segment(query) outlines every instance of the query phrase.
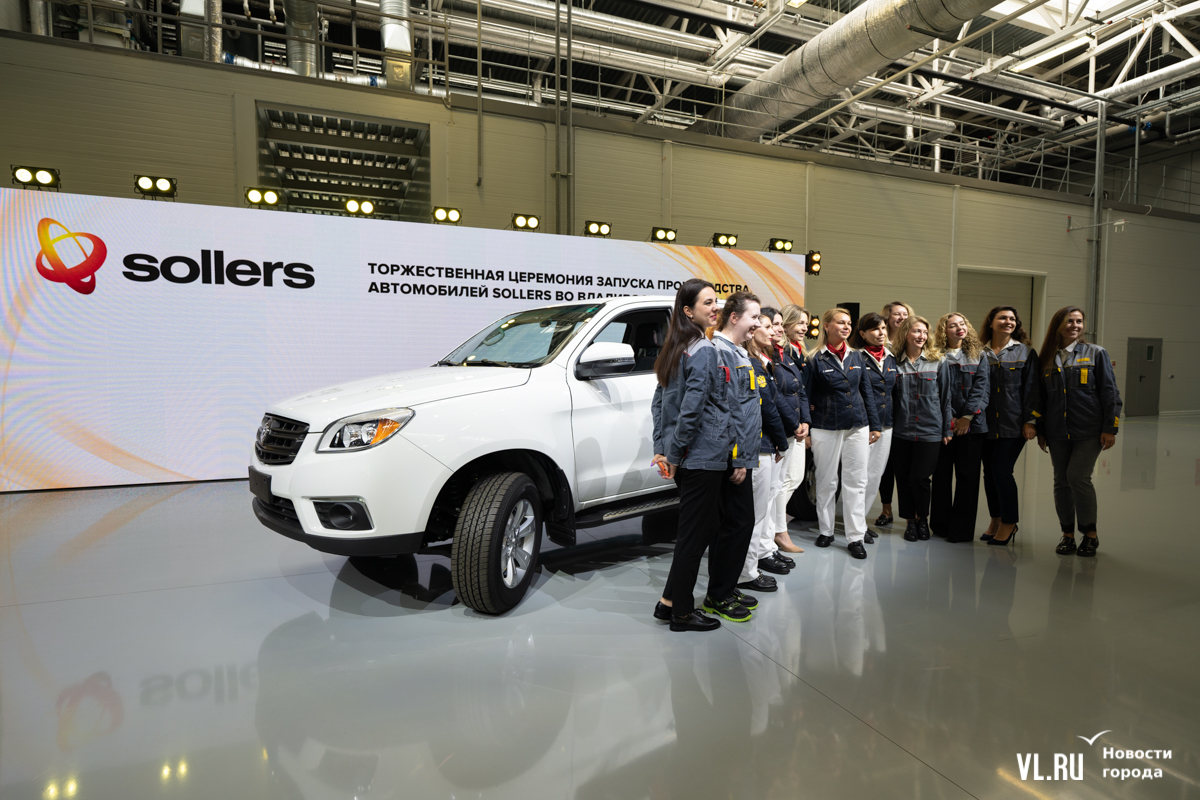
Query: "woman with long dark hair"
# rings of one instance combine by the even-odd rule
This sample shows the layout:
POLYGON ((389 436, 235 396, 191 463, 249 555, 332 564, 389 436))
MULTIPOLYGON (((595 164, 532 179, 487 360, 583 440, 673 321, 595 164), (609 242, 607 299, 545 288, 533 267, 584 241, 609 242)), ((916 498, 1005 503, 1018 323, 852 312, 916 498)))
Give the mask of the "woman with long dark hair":
POLYGON ((658 382, 652 403, 655 461, 664 474, 675 479, 680 491, 679 525, 676 545, 664 593, 654 611, 655 618, 670 622, 671 631, 705 631, 719 628, 720 622, 695 609, 693 595, 701 557, 719 531, 722 494, 730 474, 729 457, 735 442, 729 394, 717 351, 703 331, 720 317, 716 292, 710 282, 690 278, 678 290, 668 330, 654 368, 658 382))
MULTIPOLYGON (((888 337, 887 321, 879 314, 869 313, 860 318, 850 339, 850 345, 861 351, 866 368, 865 375, 870 385, 882 429, 880 439, 869 450, 864 514, 868 511, 879 489, 884 472, 890 462, 893 427, 893 388, 898 376, 896 360, 886 348, 888 337)), ((876 534, 868 528, 863 539, 869 544, 874 542, 876 534)), ((883 524, 876 520, 877 525, 883 524)))
MULTIPOLYGON (((882 507, 880 516, 874 521, 877 527, 890 526, 893 522, 892 500, 895 483, 893 460, 889 457, 881 476, 878 491, 882 507)), ((900 326, 908 317, 916 315, 913 307, 902 301, 894 301, 885 305, 881 310, 880 315, 887 323, 887 341, 886 346, 894 357, 899 352, 891 345, 900 326)), ((869 496, 867 500, 868 504, 873 503, 875 497, 869 496)))
POLYGON ((942 351, 950 369, 951 410, 954 417, 952 440, 941 449, 933 478, 930 524, 932 531, 952 543, 973 542, 978 505, 983 439, 987 429, 985 412, 989 397, 989 371, 977 333, 963 314, 953 311, 941 317, 934 332, 934 344, 942 351))
POLYGON ((900 506, 900 516, 908 520, 903 539, 910 542, 929 539, 928 517, 931 499, 931 480, 942 445, 948 444, 952 435, 952 421, 949 366, 932 339, 928 321, 919 316, 909 316, 899 328, 894 343, 902 348, 897 357, 898 379, 894 387, 894 427, 892 444, 900 506))
POLYGON ((824 313, 817 347, 805 368, 805 390, 812 407, 811 441, 816 471, 816 502, 819 525, 818 547, 829 547, 833 542, 836 494, 838 487, 838 468, 841 467, 841 496, 848 551, 853 558, 865 559, 866 510, 865 503, 869 449, 880 438, 882 430, 862 355, 847 344, 852 331, 849 311, 836 307, 824 313))
POLYGON ((1094 556, 1098 547, 1096 494, 1092 482, 1092 474, 1100 452, 1114 446, 1122 404, 1108 353, 1104 348, 1086 341, 1084 337, 1085 316, 1080 307, 1068 306, 1056 312, 1049 323, 1041 353, 1040 393, 1036 410, 1039 445, 1045 450, 1049 447, 1054 472, 1054 500, 1063 535, 1055 551, 1061 555, 1094 556), (1077 546, 1074 535, 1076 525, 1084 538, 1077 546))
POLYGON ((1038 356, 1030 343, 1016 309, 1010 306, 996 306, 989 312, 981 329, 980 337, 989 370, 989 397, 986 415, 987 430, 982 449, 984 487, 991 521, 981 540, 1000 546, 1006 545, 1018 528, 1019 516, 1018 490, 1014 475, 1015 464, 1026 442, 1036 436, 1034 408, 1038 395, 1038 356))

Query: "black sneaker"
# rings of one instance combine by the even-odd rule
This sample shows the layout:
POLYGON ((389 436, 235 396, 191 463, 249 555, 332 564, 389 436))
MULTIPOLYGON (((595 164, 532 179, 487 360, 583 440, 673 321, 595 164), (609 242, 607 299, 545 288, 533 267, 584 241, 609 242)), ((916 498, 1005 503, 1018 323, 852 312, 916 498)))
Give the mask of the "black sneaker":
POLYGON ((747 595, 736 589, 735 589, 731 597, 740 605, 749 610, 755 609, 759 604, 758 599, 749 595, 747 595))
POLYGON ((660 601, 656 603, 653 615, 656 620, 670 622, 672 611, 671 607, 665 605, 660 601))
POLYGON ((1056 548, 1055 552, 1060 555, 1070 555, 1075 553, 1078 548, 1074 536, 1068 536, 1064 535, 1056 548))
POLYGON ((795 560, 783 555, 780 551, 777 550, 770 556, 784 564, 789 568, 794 568, 796 564, 795 560))
POLYGON ((913 519, 908 519, 906 529, 903 535, 904 540, 910 542, 914 542, 918 540, 918 527, 917 520, 913 519))
POLYGON ((925 541, 929 540, 931 538, 927 520, 922 518, 917 521, 917 536, 918 540, 925 541))
POLYGON ((819 535, 815 541, 815 545, 818 547, 828 547, 832 545, 834 541, 834 537, 831 535, 819 535))
POLYGON ((669 630, 678 632, 693 631, 711 631, 720 628, 720 621, 707 616, 699 610, 694 610, 683 616, 672 616, 669 630))
POLYGON ((1083 535, 1082 540, 1079 544, 1076 554, 1079 557, 1094 557, 1096 553, 1098 545, 1098 537, 1083 535))
POLYGON ((751 619, 752 613, 743 606, 739 604, 733 596, 718 602, 713 601, 711 597, 706 595, 702 607, 705 612, 711 613, 733 622, 745 622, 751 619))
POLYGON ((848 543, 848 551, 853 558, 860 559, 867 559, 867 552, 862 542, 857 541, 848 543))
POLYGON ((754 580, 737 584, 737 588, 742 589, 746 589, 757 592, 776 592, 778 587, 776 581, 773 577, 763 574, 754 580))

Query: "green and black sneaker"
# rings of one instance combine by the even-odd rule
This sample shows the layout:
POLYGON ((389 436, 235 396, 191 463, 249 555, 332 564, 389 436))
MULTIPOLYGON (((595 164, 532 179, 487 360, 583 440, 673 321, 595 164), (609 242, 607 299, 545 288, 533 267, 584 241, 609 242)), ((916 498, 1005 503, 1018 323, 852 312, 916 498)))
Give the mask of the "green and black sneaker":
POLYGON ((737 599, 732 596, 719 602, 714 602, 711 597, 706 595, 702 606, 704 611, 734 622, 745 622, 750 620, 752 616, 751 612, 738 603, 737 599))
POLYGON ((740 605, 749 610, 753 611, 759 604, 758 599, 749 595, 747 595, 736 589, 733 592, 732 598, 740 605))

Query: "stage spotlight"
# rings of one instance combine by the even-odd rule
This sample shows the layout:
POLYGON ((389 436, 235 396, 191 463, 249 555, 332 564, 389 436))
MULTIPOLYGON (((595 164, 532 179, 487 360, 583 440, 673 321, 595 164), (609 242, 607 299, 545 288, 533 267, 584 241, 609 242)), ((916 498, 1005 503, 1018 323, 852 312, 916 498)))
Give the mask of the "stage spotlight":
POLYGON ((60 188, 60 175, 58 169, 40 167, 13 165, 11 169, 13 182, 20 185, 38 188, 60 188))
POLYGON ((791 240, 776 238, 770 238, 768 245, 769 252, 782 253, 787 253, 792 251, 793 247, 793 241, 791 240))
POLYGON ((814 316, 809 321, 806 337, 811 339, 815 339, 819 336, 821 322, 820 317, 814 316))
POLYGON ((538 216, 531 214, 514 214, 512 217, 512 226, 514 230, 532 231, 537 229, 540 224, 540 220, 538 216))
POLYGON ((374 206, 372 202, 368 200, 363 200, 360 205, 360 209, 361 213, 365 215, 369 215, 373 214, 374 206))
POLYGON ((608 222, 594 221, 585 221, 584 235, 592 237, 608 237, 611 232, 611 226, 608 222))
POLYGON ((359 213, 360 205, 358 201, 354 199, 350 199, 345 202, 345 207, 348 212, 352 214, 359 213))
POLYGON ((821 254, 817 251, 810 250, 805 257, 805 269, 806 273, 814 275, 819 275, 821 271, 821 254))
POLYGON ((346 200, 345 204, 345 208, 348 213, 355 215, 368 215, 372 214, 374 210, 374 206, 372 202, 367 200, 351 198, 346 200))
POLYGON ((435 207, 432 213, 433 221, 438 224, 451 224, 456 225, 461 222, 461 212, 458 208, 442 207, 435 207))
POLYGON ((677 236, 677 231, 673 229, 658 227, 652 229, 651 237, 652 241, 659 242, 674 242, 677 236))
POLYGON ((279 194, 276 190, 262 187, 248 187, 245 192, 245 199, 249 205, 256 205, 273 206, 278 204, 281 198, 279 194))
POLYGON ((177 193, 177 181, 173 178, 139 175, 135 177, 135 190, 144 197, 175 197, 177 193))
POLYGON ((718 233, 714 233, 712 237, 711 246, 716 247, 726 247, 731 248, 736 246, 738 239, 737 234, 718 233))

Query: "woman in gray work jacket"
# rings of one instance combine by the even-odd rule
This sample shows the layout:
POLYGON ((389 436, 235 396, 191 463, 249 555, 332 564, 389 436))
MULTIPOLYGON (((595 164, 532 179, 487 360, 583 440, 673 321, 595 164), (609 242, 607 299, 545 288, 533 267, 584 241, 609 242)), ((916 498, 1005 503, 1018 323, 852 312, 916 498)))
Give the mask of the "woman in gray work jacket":
POLYGON ((690 278, 678 290, 669 328, 654 368, 658 382, 652 402, 654 461, 665 475, 674 479, 680 490, 680 506, 677 542, 664 592, 653 613, 656 619, 670 622, 671 631, 704 631, 719 628, 720 622, 695 609, 693 595, 701 557, 720 529, 720 501, 730 470, 728 461, 734 440, 729 393, 716 349, 704 335, 705 328, 716 323, 719 316, 716 294, 710 282, 690 278))
POLYGON ((1054 502, 1064 536, 1055 550, 1061 555, 1094 556, 1098 546, 1096 493, 1092 483, 1092 473, 1101 451, 1111 448, 1115 442, 1122 405, 1108 353, 1104 348, 1084 341, 1084 311, 1069 305, 1059 310, 1051 319, 1042 348, 1040 390, 1035 411, 1039 445, 1045 450, 1049 447, 1054 473, 1054 502), (1074 536, 1076 525, 1085 538, 1077 545, 1074 536))
POLYGON ((953 543, 973 542, 977 512, 984 435, 987 430, 985 410, 988 402, 989 372, 982 346, 974 329, 962 313, 952 312, 941 317, 934 334, 934 345, 942 351, 950 369, 951 408, 953 416, 953 439, 942 447, 933 477, 930 526, 934 533, 953 543))
POLYGON ((936 467, 941 447, 951 441, 953 417, 951 409, 950 374, 949 365, 933 342, 928 321, 921 316, 910 316, 905 320, 893 341, 897 356, 898 378, 893 389, 894 420, 892 446, 899 499, 899 515, 908 521, 904 537, 906 541, 928 540, 930 536, 928 522, 931 498, 931 478, 936 467))

